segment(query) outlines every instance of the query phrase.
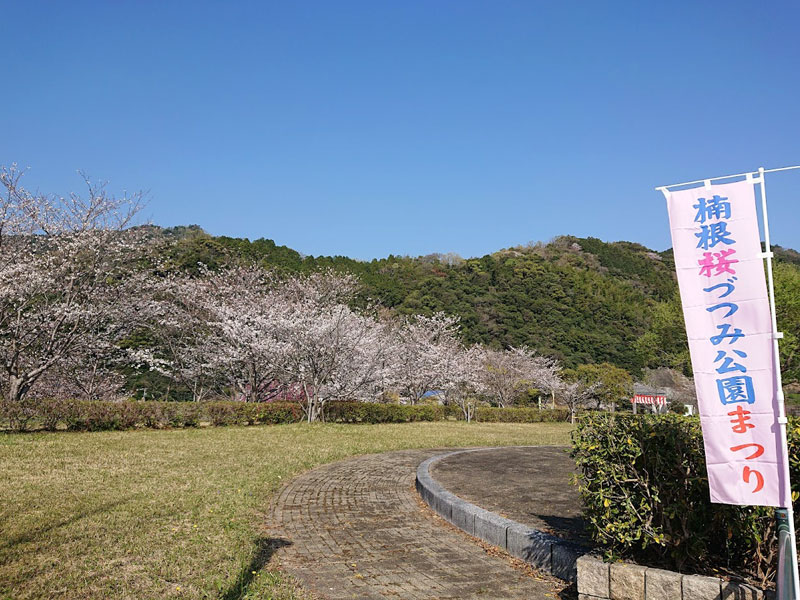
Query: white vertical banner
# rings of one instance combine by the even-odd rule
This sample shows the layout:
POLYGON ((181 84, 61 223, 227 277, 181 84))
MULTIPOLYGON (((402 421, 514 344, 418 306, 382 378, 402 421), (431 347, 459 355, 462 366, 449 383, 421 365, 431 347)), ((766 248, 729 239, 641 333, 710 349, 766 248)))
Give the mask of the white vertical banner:
POLYGON ((691 357, 703 434, 712 502, 740 505, 791 506, 790 490, 783 446, 783 433, 778 422, 780 411, 777 386, 779 365, 775 363, 773 326, 763 263, 753 178, 749 174, 744 181, 716 185, 706 182, 704 186, 674 192, 661 188, 667 200, 676 267, 691 357))

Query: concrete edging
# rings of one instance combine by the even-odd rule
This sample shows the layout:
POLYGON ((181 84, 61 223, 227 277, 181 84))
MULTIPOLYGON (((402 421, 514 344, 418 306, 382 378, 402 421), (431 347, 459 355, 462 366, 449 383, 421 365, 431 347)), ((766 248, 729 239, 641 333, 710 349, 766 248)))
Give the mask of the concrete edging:
POLYGON ((568 581, 577 581, 577 559, 588 551, 585 548, 552 535, 500 516, 468 502, 451 493, 441 486, 430 474, 431 465, 441 459, 462 453, 497 449, 495 448, 481 448, 450 452, 435 456, 422 462, 417 469, 415 486, 424 502, 444 519, 469 534, 506 551, 513 556, 555 576, 568 581))
POLYGON ((477 448, 444 453, 425 460, 417 468, 415 486, 423 501, 444 519, 465 532, 486 542, 503 549, 513 556, 566 581, 577 582, 579 600, 769 600, 775 596, 752 586, 699 575, 688 575, 626 563, 607 563, 589 554, 586 548, 498 515, 468 502, 446 490, 430 474, 430 466, 444 458, 463 453, 499 449, 495 448, 477 448))

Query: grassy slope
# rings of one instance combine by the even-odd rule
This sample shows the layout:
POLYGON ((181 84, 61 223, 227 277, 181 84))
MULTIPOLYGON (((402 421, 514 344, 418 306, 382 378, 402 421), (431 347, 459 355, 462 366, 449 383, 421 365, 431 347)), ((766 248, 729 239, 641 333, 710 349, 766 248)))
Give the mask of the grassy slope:
POLYGON ((272 566, 263 564, 266 554, 260 546, 260 525, 273 493, 289 478, 312 467, 354 455, 408 448, 458 446, 568 443, 569 426, 565 424, 471 424, 448 422, 393 425, 298 425, 190 430, 54 434, 0 435, 0 598, 297 598, 295 588, 272 566))

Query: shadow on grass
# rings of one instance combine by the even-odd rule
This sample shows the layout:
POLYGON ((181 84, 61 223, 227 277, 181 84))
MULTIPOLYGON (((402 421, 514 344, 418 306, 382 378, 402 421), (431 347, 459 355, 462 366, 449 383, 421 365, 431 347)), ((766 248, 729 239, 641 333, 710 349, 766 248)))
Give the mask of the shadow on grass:
POLYGON ((57 529, 70 525, 87 517, 93 516, 110 511, 116 507, 130 502, 130 498, 120 500, 106 503, 89 510, 80 511, 65 519, 33 530, 11 538, 6 542, 0 545, 0 549, 10 549, 17 545, 34 541, 45 534, 57 529))
POLYGON ((278 538, 260 537, 256 539, 256 547, 253 557, 248 565, 241 570, 236 580, 229 589, 220 595, 220 600, 238 600, 243 597, 246 593, 255 576, 269 561, 272 555, 281 548, 291 545, 290 541, 278 538))

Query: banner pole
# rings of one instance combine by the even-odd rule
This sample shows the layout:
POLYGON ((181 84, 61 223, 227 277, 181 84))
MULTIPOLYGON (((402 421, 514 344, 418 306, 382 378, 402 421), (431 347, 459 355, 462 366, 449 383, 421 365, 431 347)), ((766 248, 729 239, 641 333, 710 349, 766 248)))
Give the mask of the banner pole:
POLYGON ((770 239, 765 184, 765 169, 761 166, 758 171, 761 197, 765 247, 765 256, 767 263, 767 276, 771 313, 773 340, 773 357, 775 368, 776 397, 779 411, 778 423, 781 430, 781 444, 782 448, 784 477, 788 490, 789 500, 787 508, 776 511, 779 533, 779 559, 777 583, 779 600, 800 600, 798 593, 800 589, 800 574, 798 563, 795 526, 791 494, 787 429, 788 421, 785 414, 784 397, 780 367, 779 340, 783 335, 778 332, 777 323, 772 262, 773 256, 770 239), (782 529, 788 540, 781 542, 780 537, 782 529), (787 573, 788 561, 791 561, 791 575, 787 573), (791 591, 784 588, 791 582, 791 591), (785 556, 788 551, 792 556, 785 556), (784 530, 788 524, 788 531, 784 530))

